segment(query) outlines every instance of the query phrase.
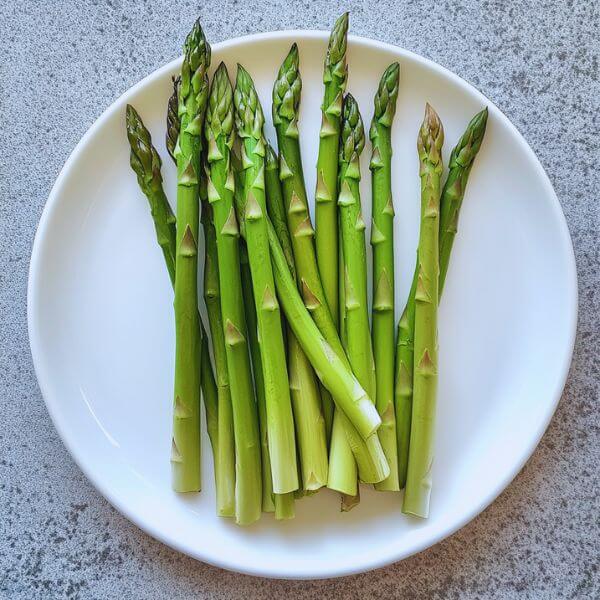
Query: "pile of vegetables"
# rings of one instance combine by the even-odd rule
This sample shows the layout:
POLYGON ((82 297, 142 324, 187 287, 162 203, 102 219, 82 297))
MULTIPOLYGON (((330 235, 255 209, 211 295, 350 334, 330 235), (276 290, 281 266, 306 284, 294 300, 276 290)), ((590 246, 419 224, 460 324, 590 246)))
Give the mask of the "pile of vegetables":
POLYGON ((346 91, 348 14, 343 14, 333 26, 324 63, 324 83, 313 229, 303 172, 298 116, 302 90, 298 47, 294 44, 282 63, 273 86, 272 117, 277 135, 277 151, 264 136, 265 116, 250 74, 239 64, 234 85, 223 62, 209 81, 211 50, 198 21, 185 40, 183 63, 168 104, 166 146, 177 168, 176 216, 162 186, 161 159, 141 118, 130 104, 126 110, 126 128, 131 150, 131 165, 148 202, 173 289, 176 338, 171 463, 173 488, 177 493, 201 490, 201 396, 213 454, 218 514, 244 525, 257 521, 263 512, 274 512, 276 519, 293 518, 295 501, 326 487, 340 492, 342 510, 349 510, 360 501, 358 482, 373 484, 377 491, 404 491, 402 512, 424 518, 429 514, 438 368, 437 314, 468 177, 486 129, 487 108, 474 117, 451 154, 448 174, 444 178, 442 164, 443 127, 437 114, 428 104, 417 138, 421 186, 421 221, 415 273, 407 302, 396 329, 394 269, 391 130, 396 109, 400 72, 398 62, 385 69, 374 97, 374 116, 370 127, 373 277, 367 282, 366 228, 361 209, 359 160, 367 140, 357 101, 346 91), (198 260, 204 260, 203 292, 208 325, 206 331, 199 313, 198 260), (200 228, 204 239, 205 256, 198 256, 200 228), (372 291, 372 308, 368 306, 369 284, 372 291))

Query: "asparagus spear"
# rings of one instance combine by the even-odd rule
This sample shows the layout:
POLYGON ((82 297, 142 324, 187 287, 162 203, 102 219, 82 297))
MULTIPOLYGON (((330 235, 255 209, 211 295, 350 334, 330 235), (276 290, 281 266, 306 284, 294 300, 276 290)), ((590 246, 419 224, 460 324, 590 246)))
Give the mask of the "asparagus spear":
POLYGON ((339 161, 340 167, 340 190, 338 201, 343 262, 344 297, 339 299, 345 305, 345 342, 347 354, 353 371, 370 398, 375 399, 376 387, 374 363, 369 325, 367 298, 367 282, 365 236, 365 225, 362 217, 359 187, 360 175, 360 155, 364 146, 364 130, 358 107, 352 95, 348 93, 344 100, 339 161))
POLYGON ((251 77, 242 66, 238 64, 238 69, 234 97, 236 130, 242 142, 242 165, 245 171, 245 229, 256 309, 267 413, 268 440, 274 493, 281 494, 293 491, 299 488, 296 459, 295 436, 280 310, 276 295, 270 258, 267 223, 264 170, 266 145, 263 133, 264 119, 262 108, 251 77))
MULTIPOLYGON (((292 245, 299 284, 305 304, 329 346, 348 367, 348 361, 338 336, 337 330, 326 301, 318 269, 312 237, 314 233, 310 220, 298 136, 298 113, 301 90, 301 81, 298 69, 298 50, 295 43, 281 66, 273 90, 273 119, 276 129, 280 155, 280 173, 289 229, 292 235, 292 245)), ((380 481, 389 475, 389 469, 377 436, 371 435, 379 425, 380 419, 375 420, 379 423, 373 428, 364 428, 344 409, 339 418, 343 421, 347 440, 357 461, 361 480, 368 482, 380 481)), ((363 409, 371 412, 370 400, 366 394, 363 409)), ((329 487, 332 483, 332 469, 336 465, 329 462, 329 487)), ((288 320, 293 327, 294 321, 288 316, 288 320)), ((313 363, 318 375, 320 369, 313 363)), ((303 346, 304 351, 310 357, 308 350, 303 346)), ((295 331, 300 342, 300 335, 295 331)))
POLYGON ((205 244, 204 281, 204 295, 212 341, 217 378, 217 424, 219 443, 214 454, 215 458, 216 490, 217 515, 231 517, 235 516, 235 455, 232 406, 221 310, 218 258, 215 227, 213 221, 212 208, 208 202, 206 185, 207 177, 203 175, 200 186, 200 195, 202 202, 201 222, 203 227, 205 244))
MULTIPOLYGON (((130 105, 126 106, 126 128, 131 149, 130 163, 137 176, 140 188, 148 199, 157 235, 157 240, 163 249, 165 264, 173 286, 175 282, 175 265, 176 229, 175 218, 163 188, 160 157, 153 145, 150 134, 136 110, 130 105)), ((200 364, 202 392, 204 399, 207 427, 213 452, 215 477, 219 478, 218 439, 218 431, 216 425, 218 417, 217 388, 208 350, 208 339, 199 319, 202 340, 200 364)))
MULTIPOLYGON (((317 382, 310 363, 301 348, 288 322, 286 326, 290 386, 298 444, 300 469, 303 490, 315 490, 327 484, 328 468, 327 445, 325 424, 321 408, 321 399, 317 382)), ((265 180, 266 185, 268 212, 285 255, 292 276, 296 279, 296 274, 291 240, 287 224, 279 176, 278 160, 272 147, 267 145, 265 180)))
MULTIPOLYGON (((487 108, 473 117, 451 154, 449 173, 441 195, 440 234, 439 242, 440 252, 440 265, 439 298, 441 296, 449 263, 452 246, 457 228, 459 214, 473 162, 481 146, 486 128, 488 112, 487 108)), ((399 467, 399 481, 401 490, 405 485, 408 461, 413 388, 413 364, 415 303, 414 299, 417 282, 418 268, 417 262, 407 303, 398 325, 395 384, 395 403, 396 407, 399 467)))
POLYGON ((437 316, 439 281, 439 214, 441 189, 443 128, 438 116, 428 103, 423 123, 420 130, 417 143, 420 162, 421 192, 421 222, 418 252, 418 274, 415 295, 414 377, 413 404, 406 489, 402 508, 403 512, 424 518, 428 517, 434 442, 433 444, 437 385, 437 316))
POLYGON ((335 324, 338 325, 338 265, 337 196, 338 162, 342 98, 346 85, 347 75, 346 51, 349 14, 346 12, 339 17, 332 29, 325 59, 323 79, 324 85, 324 93, 322 107, 322 122, 320 131, 317 167, 316 205, 315 210, 316 235, 315 237, 317 261, 328 306, 335 324))
POLYGON ((246 322, 244 311, 238 244, 239 231, 233 201, 235 184, 230 162, 231 147, 234 139, 233 122, 233 93, 225 66, 222 62, 214 76, 206 118, 205 134, 208 142, 208 159, 210 167, 210 177, 208 183, 208 199, 212 207, 216 234, 221 300, 221 310, 233 413, 236 465, 235 513, 238 524, 250 524, 260 517, 262 500, 261 465, 258 419, 249 361, 246 322))
POLYGON ((370 130, 373 151, 370 164, 372 175, 372 213, 371 242, 373 249, 373 310, 372 314, 373 346, 376 371, 376 404, 383 423, 377 432, 390 467, 390 476, 385 480, 376 484, 375 489, 382 491, 399 491, 398 474, 398 462, 394 400, 394 267, 393 222, 394 212, 391 185, 391 128, 396 109, 396 102, 398 93, 399 63, 393 63, 383 73, 374 101, 375 108, 370 130))
POLYGON ((201 164, 200 158, 202 126, 208 91, 208 81, 207 70, 210 63, 210 47, 206 41, 199 22, 197 20, 185 41, 179 101, 179 112, 181 116, 181 129, 175 154, 177 159, 177 215, 175 297, 174 303, 176 336, 172 450, 171 455, 173 490, 180 492, 197 491, 201 488, 200 467, 200 438, 199 415, 200 391, 200 371, 197 367, 200 356, 200 332, 197 308, 198 304, 197 270, 198 264, 197 247, 199 220, 198 186, 201 164))

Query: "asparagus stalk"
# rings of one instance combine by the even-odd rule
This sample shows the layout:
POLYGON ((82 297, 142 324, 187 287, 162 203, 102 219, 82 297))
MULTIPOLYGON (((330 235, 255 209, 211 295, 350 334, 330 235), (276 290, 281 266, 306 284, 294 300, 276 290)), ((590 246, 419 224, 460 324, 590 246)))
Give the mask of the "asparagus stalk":
POLYGON ((399 63, 393 63, 383 73, 374 101, 375 108, 370 130, 373 151, 370 164, 372 175, 372 213, 371 242, 373 250, 373 310, 372 315, 373 345, 376 373, 376 405, 382 420, 382 425, 377 432, 390 467, 390 477, 374 485, 378 491, 398 491, 398 457, 396 433, 396 420, 394 406, 394 263, 393 224, 394 212, 391 185, 391 128, 396 109, 396 102, 398 93, 399 63))
MULTIPOLYGON (((304 490, 315 490, 327 484, 328 470, 327 443, 325 425, 321 407, 321 399, 316 378, 310 363, 301 348, 289 324, 286 323, 289 377, 299 455, 299 459, 302 485, 304 490)), ((296 278, 292 244, 287 223, 279 176, 278 160, 272 147, 267 145, 265 180, 266 185, 268 212, 285 255, 292 276, 296 278)))
POLYGON ((434 110, 427 104, 423 123, 420 130, 417 143, 420 162, 421 192, 421 222, 418 252, 418 273, 415 296, 414 377, 413 404, 406 489, 402 508, 403 512, 424 518, 428 517, 431 486, 431 471, 433 459, 438 364, 437 347, 437 318, 439 279, 439 224, 442 164, 441 150, 444 136, 442 124, 434 110))
POLYGON ((173 415, 173 433, 171 459, 173 490, 180 492, 197 491, 201 488, 200 467, 200 438, 199 415, 200 393, 200 371, 197 367, 200 356, 200 335, 198 311, 198 288, 197 284, 198 258, 197 246, 199 223, 198 185, 201 165, 202 126, 208 93, 208 70, 211 53, 200 24, 197 20, 185 41, 179 100, 179 113, 181 117, 181 129, 175 154, 177 161, 177 214, 175 296, 174 300, 176 345, 175 350, 175 373, 173 415))
MULTIPOLYGON (((138 113, 130 104, 126 107, 126 128, 131 150, 130 161, 132 168, 136 174, 141 189, 148 199, 159 245, 170 250, 163 252, 166 266, 173 286, 175 282, 175 265, 176 229, 175 218, 165 193, 161 173, 161 160, 152 142, 150 134, 138 113)), ((200 364, 202 392, 204 399, 207 427, 214 459, 215 479, 219 478, 218 437, 217 418, 218 420, 217 390, 208 348, 208 338, 199 319, 202 340, 200 364)))
MULTIPOLYGON (((330 450, 331 462, 334 466, 330 471, 330 478, 329 485, 333 488, 341 491, 341 512, 347 512, 360 503, 360 494, 358 484, 358 474, 357 465, 350 447, 345 438, 344 428, 340 420, 334 418, 333 431, 330 450)), ((339 329, 340 337, 343 347, 347 352, 345 293, 345 286, 344 277, 338 277, 339 297, 339 329)), ((339 242, 338 247, 338 272, 344 272, 343 244, 339 242)), ((339 210, 338 212, 338 237, 341 238, 341 228, 339 224, 339 210)))
POLYGON ((233 414, 236 466, 235 510, 236 520, 239 524, 250 524, 260 517, 262 501, 261 463, 258 418, 252 383, 250 367, 240 268, 238 240, 239 234, 233 199, 235 185, 230 156, 234 138, 233 123, 233 92, 225 66, 222 62, 214 76, 206 118, 205 134, 208 142, 208 159, 210 167, 210 177, 208 183, 208 199, 212 207, 216 235, 221 301, 221 311, 233 414))
POLYGON ((218 424, 218 393, 213 370, 210 359, 210 355, 208 341, 208 337, 201 324, 202 334, 200 367, 201 371, 202 387, 202 392, 204 401, 207 431, 209 436, 215 467, 215 483, 218 484, 218 424))
POLYGON ((418 272, 418 259, 408 297, 407 302, 398 324, 396 352, 394 395, 396 418, 396 428, 398 451, 398 459, 399 485, 400 489, 405 488, 408 465, 409 447, 412 411, 413 393, 414 347, 415 295, 418 272))
POLYGON ((360 176, 360 167, 359 158, 364 146, 364 128, 357 104, 352 95, 347 93, 344 103, 340 152, 340 192, 338 198, 338 204, 340 212, 340 226, 344 265, 344 274, 345 334, 348 358, 355 374, 370 398, 374 398, 376 389, 374 363, 370 335, 368 315, 366 283, 366 252, 364 238, 365 225, 362 216, 359 186, 360 176))
MULTIPOLYGON (((481 146, 486 128, 488 112, 486 108, 473 117, 450 156, 450 169, 441 195, 440 234, 439 242, 440 252, 440 265, 439 298, 441 296, 449 263, 452 246, 457 229, 459 214, 473 162, 481 146)), ((408 461, 413 388, 415 292, 417 283, 418 267, 417 262, 407 303, 398 325, 395 384, 395 400, 397 420, 398 453, 399 469, 399 481, 401 490, 405 485, 408 461)))
MULTIPOLYGON (((259 426, 263 469, 262 474, 263 496, 262 508, 263 512, 274 512, 276 520, 293 518, 295 514, 294 503, 294 492, 283 494, 273 494, 272 479, 267 434, 267 418, 263 376, 258 337, 258 331, 251 275, 246 246, 243 242, 240 246, 240 256, 243 292, 248 328, 249 341, 259 413, 259 426)), ((232 150, 231 157, 235 180, 235 198, 236 208, 244 205, 244 174, 240 160, 232 150)), ((242 212, 238 220, 241 227, 245 229, 242 212)))
POLYGON ((281 494, 293 491, 299 487, 296 457, 295 435, 280 309, 276 296, 274 279, 271 264, 268 238, 264 172, 266 144, 263 133, 264 117, 252 79, 244 68, 239 64, 234 95, 236 130, 242 142, 242 163, 245 173, 245 229, 257 317, 258 331, 266 400, 268 439, 274 493, 281 494))
MULTIPOLYGON (((258 337, 258 329, 251 274, 246 244, 242 242, 239 247, 242 288, 248 335, 250 353, 259 418, 259 430, 262 464, 262 512, 271 513, 275 511, 275 501, 273 492, 271 466, 268 446, 266 405, 263 374, 258 337)), ((230 156, 235 180, 234 202, 236 208, 243 204, 244 190, 244 174, 241 163, 233 149, 230 156)), ((238 223, 244 226, 243 215, 239 215, 238 223)))
POLYGON ((246 244, 240 243, 240 262, 243 298, 245 310, 250 353, 259 418, 259 428, 262 463, 262 511, 268 513, 275 511, 273 492, 271 466, 268 445, 266 404, 264 382, 258 337, 257 333, 258 329, 252 282, 248 256, 246 244))
POLYGON ((353 372, 371 399, 376 398, 376 386, 374 362, 369 324, 367 297, 367 277, 365 235, 365 226, 362 216, 359 186, 360 176, 360 155, 364 146, 364 130, 358 107, 352 95, 347 93, 344 103, 343 112, 339 162, 340 166, 340 190, 338 201, 343 259, 344 295, 340 300, 345 305, 345 338, 347 353, 353 372))
POLYGON ((338 162, 342 100, 347 80, 347 71, 346 54, 349 14, 346 12, 339 17, 332 30, 325 59, 323 76, 324 88, 323 102, 321 107, 322 121, 319 138, 315 215, 316 233, 315 237, 317 261, 328 306, 336 327, 338 323, 338 237, 337 198, 338 162))
POLYGON ((226 350, 221 311, 218 259, 216 236, 211 206, 208 202, 206 185, 207 177, 203 175, 200 186, 200 195, 202 202, 201 222, 203 227, 205 243, 204 284, 204 296, 211 336, 217 377, 217 426, 219 443, 214 453, 215 463, 219 467, 215 469, 217 515, 231 517, 235 516, 235 454, 232 405, 227 365, 226 350))
MULTIPOLYGON (((292 244, 299 285, 305 304, 329 346, 345 365, 349 364, 338 335, 336 327, 327 304, 317 265, 313 240, 314 232, 310 219, 298 136, 298 113, 301 90, 301 81, 298 69, 298 50, 295 43, 281 66, 273 90, 273 119, 276 129, 280 155, 280 176, 287 213, 288 227, 292 235, 292 244)), ((377 425, 373 427, 363 427, 360 422, 367 411, 372 415, 373 405, 366 393, 361 406, 364 411, 357 421, 345 408, 339 418, 343 421, 347 440, 357 461, 360 479, 367 482, 379 481, 389 476, 389 468, 377 436, 371 436, 380 424, 379 416, 376 420, 377 425)), ((332 468, 336 466, 329 461, 329 487, 332 481, 332 468)), ((292 318, 287 315, 291 326, 295 325, 292 318)), ((303 344, 303 348, 310 360, 310 354, 303 344)), ((320 369, 313 363, 318 375, 320 369)), ((300 335, 295 331, 296 335, 301 343, 300 335)))

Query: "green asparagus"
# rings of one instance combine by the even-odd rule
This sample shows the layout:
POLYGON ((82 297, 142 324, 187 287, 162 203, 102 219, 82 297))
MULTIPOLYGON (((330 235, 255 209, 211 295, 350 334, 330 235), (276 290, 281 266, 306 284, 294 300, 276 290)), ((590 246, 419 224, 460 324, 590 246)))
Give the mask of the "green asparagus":
POLYGON ((269 249, 265 189, 265 158, 266 146, 263 132, 264 120, 262 109, 251 76, 239 64, 234 95, 236 131, 242 143, 242 166, 245 172, 244 193, 246 239, 255 300, 267 415, 268 441, 274 494, 283 494, 296 490, 299 486, 296 459, 295 435, 280 309, 277 299, 269 249))
POLYGON ((244 311, 238 244, 239 233, 233 199, 235 185, 230 155, 234 138, 233 123, 233 93, 225 65, 221 63, 214 76, 206 118, 205 134, 208 144, 207 154, 210 167, 210 175, 208 181, 208 200, 212 207, 216 235, 222 317, 233 414, 236 466, 235 511, 238 524, 249 524, 260 518, 262 503, 261 463, 258 418, 249 360, 246 323, 244 311))
POLYGON ((207 175, 203 174, 200 186, 200 193, 202 210, 201 221, 203 227, 205 243, 204 284, 204 296, 211 336, 217 379, 217 423, 219 444, 215 456, 217 515, 231 517, 235 516, 235 453, 232 406, 221 310, 218 258, 216 235, 211 206, 208 201, 207 188, 207 175))
POLYGON ((342 120, 339 164, 340 168, 340 189, 338 204, 343 262, 344 296, 339 300, 344 304, 345 310, 344 336, 346 350, 353 372, 371 399, 375 399, 376 387, 367 302, 367 273, 365 239, 365 224, 362 217, 359 187, 360 175, 359 159, 364 145, 364 130, 357 104, 352 95, 347 94, 344 103, 342 120))
MULTIPOLYGON (((130 104, 126 107, 126 127, 131 149, 131 166, 138 177, 138 181, 141 189, 148 199, 159 243, 165 238, 164 246, 173 250, 164 253, 165 262, 173 287, 175 282, 175 263, 176 229, 175 218, 164 191, 160 167, 161 163, 160 158, 152 143, 151 136, 137 112, 130 104)), ((204 398, 207 428, 213 452, 215 479, 219 478, 218 432, 217 421, 218 417, 217 388, 208 350, 208 339, 199 319, 202 340, 200 364, 202 393, 204 398)))
POLYGON ((394 260, 393 225, 394 211, 391 184, 391 158, 392 154, 391 129, 396 109, 399 75, 399 63, 393 63, 383 73, 374 101, 375 108, 370 130, 370 138, 372 142, 372 155, 370 165, 372 173, 372 211, 371 242, 373 250, 373 301, 372 324, 373 348, 376 372, 376 404, 383 423, 377 432, 390 467, 390 476, 374 486, 379 491, 399 491, 396 428, 396 420, 394 406, 394 260))
POLYGON ((414 374, 413 401, 407 479, 402 512, 424 518, 428 517, 431 486, 431 473, 433 458, 438 364, 437 339, 437 316, 439 281, 439 227, 442 163, 441 151, 444 137, 443 128, 438 116, 428 103, 423 123, 420 130, 417 144, 420 163, 421 191, 421 222, 418 252, 418 274, 415 295, 414 374))
MULTIPOLYGON (((270 513, 275 511, 271 467, 268 444, 266 404, 263 374, 258 336, 256 311, 254 303, 254 296, 249 262, 246 245, 241 242, 240 247, 240 263, 243 297, 246 319, 250 354, 259 419, 259 428, 262 464, 262 512, 270 513)), ((236 195, 238 190, 236 186, 236 195)))
MULTIPOLYGON (((321 408, 321 399, 316 378, 310 363, 301 348, 289 324, 286 323, 289 377, 299 454, 299 459, 302 485, 304 490, 315 490, 327 484, 328 470, 327 443, 324 419, 321 408)), ((278 160, 272 147, 267 145, 265 180, 266 185, 268 212, 286 257, 288 266, 295 279, 296 275, 291 238, 288 230, 284 204, 279 176, 278 160)))
POLYGON ((346 54, 349 14, 346 12, 338 18, 332 30, 325 59, 323 76, 324 88, 323 102, 321 107, 322 115, 317 166, 317 183, 315 195, 316 202, 315 213, 315 238, 317 259, 327 302, 335 324, 338 325, 338 237, 337 196, 338 162, 342 100, 347 80, 347 71, 346 54))
POLYGON ((179 492, 197 491, 201 489, 199 408, 200 400, 200 372, 198 368, 200 353, 200 332, 198 318, 198 288, 197 284, 199 211, 198 188, 201 164, 202 128, 208 93, 208 78, 207 71, 210 63, 211 51, 197 20, 185 42, 179 98, 179 113, 181 117, 181 129, 175 154, 177 161, 177 214, 175 296, 174 302, 175 316, 175 374, 173 416, 173 433, 171 458, 173 489, 179 492))

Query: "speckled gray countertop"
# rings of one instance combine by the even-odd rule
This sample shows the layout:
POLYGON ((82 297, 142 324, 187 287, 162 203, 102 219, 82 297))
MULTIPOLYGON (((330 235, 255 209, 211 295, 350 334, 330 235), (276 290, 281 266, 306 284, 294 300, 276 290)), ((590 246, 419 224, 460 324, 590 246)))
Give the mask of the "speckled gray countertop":
POLYGON ((50 1, 2 3, 0 13, 0 415, 0 597, 13 599, 56 598, 331 598, 600 598, 599 551, 599 418, 600 276, 599 237, 600 81, 600 3, 588 0, 400 1, 299 2, 220 0, 201 2, 50 1), (573 237, 579 277, 580 307, 579 328, 572 370, 559 409, 533 458, 498 500, 463 530, 436 546, 401 563, 363 575, 322 582, 282 582, 237 575, 193 561, 145 535, 112 508, 89 484, 68 454, 49 419, 33 371, 26 330, 26 284, 31 245, 44 202, 61 167, 80 137, 111 102, 137 81, 179 54, 179 45, 196 13, 200 15, 211 42, 253 32, 295 28, 327 28, 344 8, 352 11, 352 32, 399 45, 437 61, 473 83, 501 107, 533 147, 555 186, 573 237))

